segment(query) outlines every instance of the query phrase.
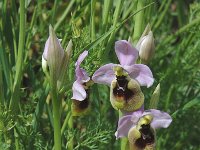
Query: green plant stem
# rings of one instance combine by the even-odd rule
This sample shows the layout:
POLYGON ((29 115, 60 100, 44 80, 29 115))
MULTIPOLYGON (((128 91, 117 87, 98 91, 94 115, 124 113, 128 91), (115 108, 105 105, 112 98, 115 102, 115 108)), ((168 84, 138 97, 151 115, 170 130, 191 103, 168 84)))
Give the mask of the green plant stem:
POLYGON ((165 102, 165 110, 167 111, 169 107, 170 101, 172 98, 172 97, 175 87, 176 86, 172 85, 169 90, 168 94, 167 95, 167 100, 165 102))
MULTIPOLYGON (((144 10, 141 11, 141 12, 136 15, 135 16, 135 20, 134 33, 132 38, 134 43, 136 43, 141 35, 143 28, 143 21, 145 20, 144 17, 144 10)), ((144 1, 142 0, 138 0, 137 9, 137 10, 141 10, 144 6, 144 1)))
MULTIPOLYGON (((116 6, 113 19, 113 28, 115 28, 119 19, 120 14, 122 5, 122 0, 118 0, 117 6, 116 6)), ((110 50, 114 40, 115 40, 115 36, 116 30, 113 32, 112 32, 109 38, 107 43, 106 50, 107 50, 105 56, 108 56, 109 50, 110 50)), ((102 57, 105 58, 109 58, 107 57, 102 57)))
POLYGON ((102 32, 105 32, 106 30, 107 24, 108 26, 108 21, 109 11, 111 7, 112 1, 113 0, 104 0, 103 14, 102 18, 103 16, 102 30, 102 32))
MULTIPOLYGON (((74 139, 72 135, 70 140, 68 141, 68 150, 73 150, 73 144, 75 143, 73 141, 74 141, 74 139)), ((72 115, 70 115, 69 120, 68 120, 68 127, 69 127, 69 129, 72 129, 73 128, 73 116, 72 115)), ((70 113, 71 114, 71 113, 70 113)))
MULTIPOLYGON (((129 149, 128 146, 129 148, 128 143, 128 139, 126 138, 121 138, 120 145, 121 143, 120 150, 129 150, 129 149)), ((119 111, 119 118, 122 117, 122 113, 123 112, 119 111)))
POLYGON ((52 14, 53 12, 52 16, 52 20, 51 24, 54 25, 56 13, 59 0, 55 0, 54 3, 53 7, 54 5, 53 10, 53 11, 52 14))
POLYGON ((197 26, 200 22, 200 18, 196 18, 198 19, 195 19, 186 25, 179 29, 176 33, 169 36, 164 40, 163 41, 163 42, 158 45, 157 48, 158 49, 160 49, 160 46, 164 45, 168 43, 174 39, 174 37, 176 37, 181 34, 185 32, 189 29, 195 26, 196 24, 197 26))
POLYGON ((156 23, 154 27, 153 25, 153 31, 154 31, 159 27, 163 20, 167 12, 167 11, 169 8, 172 1, 173 0, 169 0, 166 2, 168 3, 163 6, 165 6, 164 10, 161 14, 158 21, 156 23))
POLYGON ((23 60, 24 54, 25 36, 25 4, 25 0, 20 0, 20 24, 19 37, 18 52, 16 64, 16 72, 15 76, 14 85, 13 91, 10 103, 10 110, 15 113, 18 109, 18 104, 20 96, 20 89, 21 81, 23 74, 23 60))
POLYGON ((16 150, 20 150, 19 143, 19 139, 18 134, 14 128, 15 143, 15 148, 16 150))
POLYGON ((61 131, 61 136, 63 134, 65 129, 67 125, 71 115, 71 111, 70 110, 67 114, 67 115, 62 126, 61 131))
MULTIPOLYGON (((32 31, 34 24, 37 18, 36 16, 37 16, 38 11, 38 7, 36 6, 34 10, 33 15, 32 17, 30 26, 29 31, 32 31)), ((27 36, 25 45, 27 49, 30 49, 30 47, 32 43, 31 37, 32 33, 32 32, 28 32, 28 35, 27 36)), ((26 53, 25 56, 24 62, 26 62, 28 57, 28 53, 26 53)))
POLYGON ((71 0, 68 6, 61 17, 60 17, 58 21, 55 25, 54 30, 56 31, 62 23, 70 11, 71 7, 72 7, 75 1, 76 0, 71 0))
MULTIPOLYGON (((4 88, 3 83, 2 72, 2 68, 0 64, 0 110, 1 110, 1 106, 3 105, 4 101, 4 91, 3 86, 4 88)), ((1 111, 0 111, 0 112, 1 112, 1 111)))
POLYGON ((61 132, 60 117, 60 102, 58 98, 56 87, 57 86, 52 86, 51 94, 53 103, 53 114, 54 130, 54 142, 55 150, 61 150, 61 132))
POLYGON ((7 86, 8 87, 4 86, 4 88, 6 88, 12 90, 13 84, 11 78, 11 73, 10 68, 11 68, 9 64, 8 57, 7 58, 5 49, 2 48, 6 46, 4 44, 2 32, 0 30, 0 37, 1 41, 0 39, 0 45, 3 47, 0 47, 0 60, 2 67, 2 71, 4 75, 7 86))
POLYGON ((91 17, 90 21, 91 31, 91 41, 94 41, 95 39, 95 10, 96 0, 92 0, 91 3, 91 17))

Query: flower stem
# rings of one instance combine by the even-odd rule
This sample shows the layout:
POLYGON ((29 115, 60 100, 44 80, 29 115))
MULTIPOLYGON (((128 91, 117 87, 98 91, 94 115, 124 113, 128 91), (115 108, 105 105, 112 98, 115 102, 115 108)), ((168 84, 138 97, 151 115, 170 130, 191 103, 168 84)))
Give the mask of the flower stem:
POLYGON ((61 132, 60 117, 60 101, 58 99, 57 91, 55 87, 52 87, 51 96, 52 94, 53 108, 53 114, 54 130, 54 142, 55 150, 61 150, 61 132))
MULTIPOLYGON (((121 143, 120 141, 121 147, 120 149, 123 150, 129 150, 128 146, 129 147, 128 145, 127 147, 128 143, 128 139, 126 138, 121 138, 121 143)), ((122 112, 120 110, 119 113, 119 119, 122 115, 122 112)))

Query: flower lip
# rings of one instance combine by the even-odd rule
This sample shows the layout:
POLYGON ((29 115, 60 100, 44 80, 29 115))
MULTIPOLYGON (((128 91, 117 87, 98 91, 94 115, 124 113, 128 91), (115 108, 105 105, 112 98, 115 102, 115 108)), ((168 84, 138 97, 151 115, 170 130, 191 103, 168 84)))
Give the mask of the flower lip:
POLYGON ((136 80, 132 79, 128 76, 123 75, 119 73, 122 76, 116 76, 116 79, 113 80, 111 84, 110 96, 110 100, 112 105, 115 109, 119 109, 123 111, 129 111, 129 112, 137 110, 143 105, 144 101, 144 96, 142 92, 139 84, 136 80))
POLYGON ((148 125, 142 125, 140 130, 138 131, 141 133, 141 137, 135 141, 135 145, 138 147, 142 148, 143 150, 147 145, 151 145, 155 143, 155 140, 154 131, 151 129, 150 124, 146 124, 148 125))
POLYGON ((129 101, 132 96, 134 96, 134 92, 129 89, 128 90, 127 84, 128 86, 128 81, 125 76, 121 75, 123 76, 116 76, 117 83, 116 88, 115 86, 113 90, 113 94, 116 98, 117 97, 121 98, 120 97, 126 101, 126 103, 129 101))
POLYGON ((90 105, 89 96, 89 92, 90 91, 86 90, 87 96, 83 101, 73 100, 71 107, 72 111, 72 115, 75 116, 79 116, 87 114, 89 112, 91 104, 90 105))

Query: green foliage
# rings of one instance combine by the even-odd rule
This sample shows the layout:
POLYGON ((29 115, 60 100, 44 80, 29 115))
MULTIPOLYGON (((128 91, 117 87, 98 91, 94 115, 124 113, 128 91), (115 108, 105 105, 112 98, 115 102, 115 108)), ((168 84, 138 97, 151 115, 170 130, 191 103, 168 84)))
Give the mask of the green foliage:
MULTIPOLYGON (((75 68, 75 63, 78 57, 84 50, 88 50, 89 54, 82 64, 82 66, 91 76, 100 66, 109 62, 118 63, 116 57, 114 50, 114 41, 121 39, 128 39, 128 37, 134 37, 142 32, 135 33, 136 18, 133 14, 136 12, 137 0, 128 0, 124 1, 118 0, 90 0, 52 1, 48 0, 42 1, 30 1, 26 0, 25 11, 25 24, 20 31, 20 5, 19 1, 9 0, 4 0, 0 2, 0 113, 0 149, 52 149, 54 145, 53 130, 52 100, 49 94, 49 85, 41 67, 41 59, 45 42, 48 37, 48 30, 49 24, 52 24, 59 39, 62 39, 62 45, 65 49, 70 39, 73 41, 73 49, 68 69, 67 84, 61 91, 62 108, 60 111, 62 115, 61 120, 61 125, 64 124, 65 120, 69 120, 68 115, 71 110, 71 100, 72 92, 71 88, 75 78, 74 72, 75 68), (20 47, 24 47, 21 70, 16 64, 18 62, 20 47), (16 113, 11 111, 9 105, 18 98, 18 102, 12 107, 17 109, 16 113), (25 41, 23 45, 19 46, 22 41, 19 36, 23 31, 25 35, 25 41), (20 78, 16 80, 16 75, 19 70, 20 78)), ((200 149, 199 144, 200 122, 199 117, 200 111, 200 50, 200 20, 199 16, 200 10, 200 3, 196 0, 189 1, 185 0, 164 1, 158 0, 152 5, 153 0, 147 0, 142 6, 150 5, 142 11, 143 18, 141 28, 142 31, 149 22, 153 30, 156 44, 155 56, 149 65, 154 75, 155 81, 154 85, 150 89, 142 88, 145 95, 146 106, 148 104, 154 89, 159 82, 161 86, 160 99, 158 105, 158 109, 165 111, 171 114, 173 118, 173 122, 168 129, 157 130, 157 148, 163 150, 173 149, 180 150, 196 150, 200 149)), ((62 135, 62 148, 67 149, 70 139, 73 139, 74 149, 78 150, 113 149, 120 149, 120 143, 116 140, 114 135, 117 125, 118 115, 116 111, 111 107, 109 99, 109 88, 103 85, 98 85, 94 84, 90 90, 91 96, 91 110, 88 115, 73 119, 73 127, 66 123, 62 135)))

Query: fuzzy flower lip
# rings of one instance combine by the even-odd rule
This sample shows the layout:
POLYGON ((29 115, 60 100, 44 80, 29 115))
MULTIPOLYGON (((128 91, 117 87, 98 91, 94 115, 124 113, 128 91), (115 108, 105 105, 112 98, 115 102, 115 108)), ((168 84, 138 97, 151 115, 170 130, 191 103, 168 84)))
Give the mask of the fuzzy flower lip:
POLYGON ((76 76, 76 80, 73 84, 72 90, 73 92, 73 97, 70 99, 74 99, 79 101, 83 101, 87 96, 85 89, 83 84, 89 81, 90 79, 90 78, 87 73, 84 69, 80 68, 80 66, 82 62, 88 54, 88 51, 85 50, 82 54, 81 53, 75 65, 76 67, 75 72, 76 76))
POLYGON ((103 84, 110 85, 113 79, 115 79, 115 74, 113 70, 113 67, 117 65, 122 67, 129 75, 132 78, 136 80, 140 83, 141 86, 145 86, 150 87, 153 83, 154 81, 152 73, 148 66, 141 64, 135 64, 138 57, 138 53, 137 49, 133 48, 131 44, 128 41, 124 40, 120 40, 115 43, 115 51, 120 63, 121 64, 116 64, 110 63, 103 66, 98 69, 94 74, 92 78, 93 81, 97 83, 103 84))
POLYGON ((146 115, 152 115, 153 117, 153 119, 151 123, 150 124, 151 127, 155 129, 160 128, 166 128, 171 124, 172 120, 171 116, 168 113, 160 111, 161 110, 151 109, 143 112, 141 111, 136 111, 131 114, 132 115, 127 115, 120 118, 118 122, 118 128, 115 134, 116 138, 127 137, 128 135, 129 130, 133 127, 137 125, 137 123, 141 117, 145 116, 146 115))

